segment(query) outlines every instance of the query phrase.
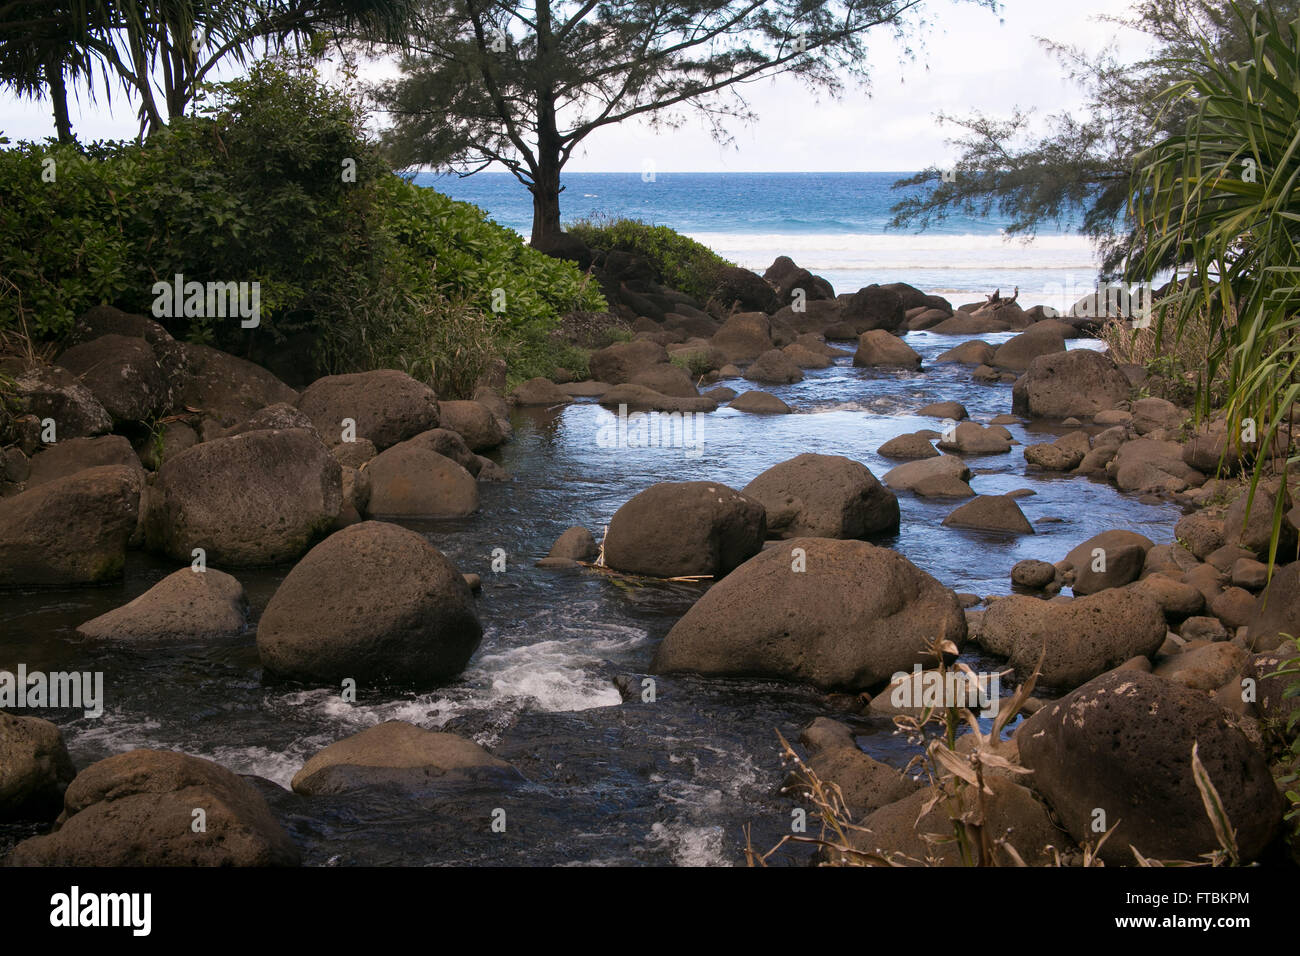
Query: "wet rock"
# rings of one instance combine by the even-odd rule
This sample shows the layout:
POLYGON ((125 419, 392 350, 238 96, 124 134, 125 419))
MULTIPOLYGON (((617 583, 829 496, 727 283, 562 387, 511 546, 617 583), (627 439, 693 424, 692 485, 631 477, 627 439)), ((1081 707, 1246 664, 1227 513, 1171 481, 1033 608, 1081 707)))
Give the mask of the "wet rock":
POLYGON ((124 567, 126 547, 137 526, 141 481, 138 466, 135 471, 123 466, 99 466, 50 481, 0 502, 0 588, 98 584, 121 576, 124 567))
POLYGON ((4 862, 11 866, 295 866, 301 861, 297 849, 251 783, 210 761, 170 751, 134 750, 97 762, 78 774, 65 793, 63 812, 53 833, 23 841, 4 862), (203 809, 205 829, 195 832, 194 809, 203 809))
POLYGON ((750 312, 737 314, 728 318, 711 340, 712 346, 718 349, 727 363, 750 362, 774 347, 771 331, 771 322, 766 314, 750 312))
MULTIPOLYGON (((563 405, 572 402, 571 393, 561 388, 547 378, 537 377, 520 384, 510 394, 510 399, 516 405, 530 407, 563 405)), ((598 395, 608 391, 609 386, 602 383, 598 390, 589 390, 598 395)))
POLYGON ((1103 675, 1031 716, 1016 733, 1023 765, 1034 771, 1031 779, 1076 841, 1096 843, 1097 835, 1091 829, 1098 807, 1105 812, 1107 826, 1116 830, 1098 852, 1107 865, 1130 865, 1135 862, 1130 846, 1154 859, 1194 861, 1219 847, 1193 776, 1191 756, 1194 744, 1234 828, 1242 860, 1253 861, 1271 841, 1281 815, 1282 801, 1261 754, 1226 720, 1225 713, 1208 695, 1153 675, 1127 671, 1103 675))
POLYGON ((1204 483, 1205 477, 1187 466, 1182 460, 1181 447, 1177 442, 1157 441, 1148 437, 1123 443, 1106 471, 1112 473, 1117 486, 1122 490, 1133 492, 1176 492, 1204 483))
POLYGON ((961 403, 952 401, 945 401, 931 404, 917 410, 912 414, 954 421, 962 421, 969 417, 967 410, 961 403))
POLYGON ((898 367, 920 369, 922 360, 921 356, 900 339, 888 332, 877 329, 863 333, 860 337, 853 361, 854 367, 898 367))
POLYGON ((1150 598, 1160 606, 1170 624, 1176 624, 1201 612, 1205 603, 1202 594, 1192 585, 1163 574, 1152 574, 1130 585, 1131 589, 1150 598))
POLYGON ((896 490, 907 490, 923 497, 973 497, 974 493, 966 482, 970 477, 970 471, 963 460, 955 456, 943 455, 936 458, 908 462, 889 471, 883 477, 884 483, 896 490))
POLYGON ((480 473, 483 459, 472 452, 458 433, 447 429, 437 428, 420 434, 398 445, 405 447, 421 448, 450 459, 458 464, 476 478, 480 473))
POLYGON ((470 450, 477 453, 495 448, 504 443, 507 437, 498 423, 496 416, 485 406, 475 401, 443 401, 438 403, 439 415, 439 427, 451 430, 461 435, 470 450))
POLYGON ((698 398, 699 393, 691 377, 684 369, 672 364, 660 364, 650 366, 636 374, 630 384, 643 386, 664 395, 683 398, 698 398))
POLYGON ((1079 466, 1091 449, 1088 435, 1083 431, 1070 433, 1050 443, 1035 444, 1027 447, 1024 452, 1025 459, 1027 463, 1049 471, 1071 471, 1079 466))
POLYGON ((561 558, 577 561, 593 561, 599 553, 599 546, 589 530, 581 526, 573 526, 565 531, 553 544, 548 554, 549 558, 561 558))
POLYGON ((665 578, 692 575, 723 577, 759 551, 766 536, 765 508, 757 501, 718 482, 662 482, 645 489, 618 509, 609 524, 605 539, 605 559, 609 567, 629 573, 665 578))
POLYGON ((511 764, 492 755, 476 743, 455 734, 430 731, 401 720, 390 720, 331 744, 313 756, 293 778, 292 789, 304 795, 338 794, 368 787, 396 788, 405 791, 419 791, 450 782, 472 781, 502 783, 522 782, 523 778, 511 764))
POLYGON ((769 384, 789 384, 801 381, 804 376, 799 367, 783 352, 777 349, 771 349, 761 354, 745 373, 744 377, 750 381, 769 384))
POLYGON ((1010 442, 995 428, 986 429, 973 422, 962 422, 941 436, 938 444, 939 450, 956 452, 966 455, 987 455, 1008 453, 1011 448, 1010 442))
POLYGON ((955 347, 941 354, 935 359, 935 363, 956 363, 990 367, 995 350, 993 346, 980 340, 972 340, 955 347))
POLYGON ((813 454, 803 454, 766 470, 743 488, 743 494, 759 502, 766 510, 768 536, 783 539, 801 537, 856 538, 897 530, 901 518, 897 498, 882 485, 865 465, 844 457, 813 454))
POLYGON ((274 677, 320 684, 333 684, 350 677, 360 684, 396 684, 427 687, 449 680, 462 672, 483 636, 468 584, 450 561, 419 534, 390 523, 367 521, 338 531, 313 548, 288 574, 268 604, 258 626, 257 645, 264 668, 274 677))
POLYGON ((144 518, 146 542, 151 549, 188 563, 195 548, 205 549, 207 563, 233 567, 272 564, 297 557, 333 526, 342 506, 341 467, 315 435, 302 429, 251 432, 198 444, 163 464, 148 495, 144 518))
POLYGON ((1041 356, 1064 352, 1066 348, 1065 340, 1060 331, 1044 324, 1033 326, 1010 339, 997 348, 989 364, 996 368, 1017 371, 1026 371, 1033 360, 1041 356))
POLYGON ((940 453, 934 446, 929 438, 919 433, 912 433, 898 436, 882 444, 877 450, 877 454, 883 457, 898 460, 913 460, 939 457, 940 453))
POLYGON ((200 572, 186 567, 171 574, 129 603, 80 625, 76 632, 84 638, 135 643, 147 643, 167 641, 205 642, 238 636, 247 628, 248 605, 242 585, 232 576, 213 568, 200 572))
POLYGON ((751 390, 743 393, 731 400, 728 407, 744 412, 754 414, 789 414, 793 411, 787 404, 777 397, 764 392, 751 390))
POLYGON ((53 818, 60 810, 64 792, 74 776, 74 770, 59 728, 49 721, 33 717, 20 717, 0 711, 0 820, 53 818))
POLYGON ((717 676, 759 676, 801 681, 829 690, 857 690, 873 686, 916 663, 933 663, 928 649, 937 637, 960 645, 966 634, 965 616, 954 594, 896 552, 863 542, 817 538, 796 538, 758 554, 708 590, 672 629, 657 651, 653 668, 658 674, 685 671, 717 676))
POLYGON ((341 440, 346 418, 355 422, 355 438, 369 438, 380 451, 423 432, 440 426, 439 403, 433 389, 400 371, 386 370, 329 376, 316 380, 304 391, 297 404, 312 420, 323 439, 331 445, 341 440))
POLYGON ((958 527, 984 531, 1000 531, 1018 534, 1034 534, 1033 527, 1013 499, 1003 496, 993 496, 981 495, 962 505, 948 515, 942 522, 945 527, 958 527))

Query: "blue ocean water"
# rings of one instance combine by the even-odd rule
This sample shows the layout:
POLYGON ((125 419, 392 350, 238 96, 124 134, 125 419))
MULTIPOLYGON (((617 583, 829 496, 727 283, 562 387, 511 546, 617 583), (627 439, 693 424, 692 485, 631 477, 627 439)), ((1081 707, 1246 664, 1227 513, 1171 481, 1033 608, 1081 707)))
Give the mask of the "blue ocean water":
MULTIPOLYGON (((652 176, 634 173, 566 173, 560 207, 564 224, 586 218, 634 218, 679 230, 739 264, 761 272, 779 255, 788 255, 800 265, 830 280, 838 292, 851 291, 873 282, 905 281, 958 303, 977 300, 996 290, 1021 289, 1021 304, 1068 305, 1093 288, 1098 263, 1087 238, 1052 227, 1043 228, 1032 242, 1004 237, 1005 219, 955 216, 922 232, 888 228, 892 206, 908 193, 891 187, 908 173, 656 173, 652 176)), ((531 228, 531 195, 511 174, 486 171, 466 178, 422 172, 415 181, 481 207, 496 221, 527 236, 531 228)))

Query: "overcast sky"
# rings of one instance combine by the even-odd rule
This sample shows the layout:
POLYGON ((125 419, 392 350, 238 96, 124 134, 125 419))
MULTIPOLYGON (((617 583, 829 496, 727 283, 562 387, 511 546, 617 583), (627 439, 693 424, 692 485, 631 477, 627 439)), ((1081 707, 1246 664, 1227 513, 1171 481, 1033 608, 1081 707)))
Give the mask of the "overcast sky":
MULTIPOLYGON (((1098 50, 1117 39, 1117 27, 1095 20, 1100 14, 1123 14, 1130 0, 1004 0, 1000 14, 948 0, 927 0, 925 14, 930 24, 915 62, 900 63, 900 47, 885 34, 872 40, 874 80, 870 97, 851 86, 842 99, 816 101, 795 79, 783 78, 750 85, 747 96, 761 119, 755 124, 733 126, 734 144, 720 147, 698 122, 662 134, 632 122, 594 132, 576 151, 567 168, 572 171, 639 171, 649 159, 658 171, 901 171, 946 164, 954 154, 945 142, 952 133, 935 121, 939 111, 960 115, 975 109, 1002 116, 1018 106, 1048 113, 1078 105, 1079 90, 1063 78, 1061 68, 1034 38, 1042 36, 1098 50)), ((111 109, 105 102, 72 104, 73 126, 82 140, 131 137, 136 131, 135 111, 116 95, 111 109)), ((0 131, 14 139, 41 139, 54 133, 47 105, 0 96, 0 131)), ((1120 53, 1134 56, 1142 51, 1139 37, 1119 35, 1120 53)), ((389 72, 378 64, 362 75, 377 77, 389 72)))

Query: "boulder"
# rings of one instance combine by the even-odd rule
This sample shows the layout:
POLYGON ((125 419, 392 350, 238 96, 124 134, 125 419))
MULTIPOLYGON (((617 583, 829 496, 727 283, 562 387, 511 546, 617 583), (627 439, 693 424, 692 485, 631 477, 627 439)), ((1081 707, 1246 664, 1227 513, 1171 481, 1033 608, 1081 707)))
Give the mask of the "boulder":
POLYGON ((995 353, 995 348, 991 345, 980 340, 972 340, 961 344, 941 354, 935 359, 935 363, 953 363, 989 366, 995 353))
POLYGON ((565 531, 553 544, 548 554, 548 558, 560 558, 575 561, 593 561, 599 553, 599 546, 589 530, 581 526, 573 526, 565 531))
POLYGON ((32 456, 26 485, 28 489, 90 468, 106 466, 122 466, 137 474, 142 485, 144 480, 143 468, 129 441, 121 435, 106 435, 92 438, 74 438, 61 440, 32 456))
POLYGON ((1188 412, 1164 399, 1155 397, 1137 399, 1132 406, 1132 425, 1140 436, 1158 430, 1179 429, 1188 417, 1188 412))
POLYGON ((804 376, 798 365, 779 349, 772 349, 763 353, 746 371, 744 376, 746 380, 768 384, 789 384, 801 381, 804 376))
POLYGON ((1012 583, 1017 586, 1034 590, 1042 590, 1047 588, 1056 580, 1057 570, 1055 566, 1047 562, 1030 559, 1026 559, 1016 563, 1012 568, 1011 575, 1012 583))
POLYGON ((86 585, 102 583, 122 576, 127 545, 137 527, 142 479, 138 469, 110 465, 90 468, 45 483, 10 498, 0 499, 0 589, 18 587, 86 585))
POLYGON ((974 493, 967 483, 971 474, 964 461, 956 456, 943 455, 939 457, 907 462, 892 469, 883 476, 884 483, 893 489, 910 491, 923 497, 973 497, 974 493))
POLYGON ((254 431, 273 429, 304 428, 320 437, 310 417, 294 405, 286 402, 280 402, 268 406, 255 413, 246 420, 224 431, 220 437, 227 437, 254 431))
POLYGON ((780 539, 800 537, 849 538, 858 539, 899 529, 900 513, 896 497, 882 485, 865 465, 844 457, 806 453, 767 469, 743 489, 743 494, 759 502, 766 510, 768 536, 780 539))
POLYGON ((864 332, 859 338, 857 351, 852 362, 855 367, 898 367, 919 369, 922 361, 921 356, 900 339, 886 331, 877 329, 864 332))
POLYGON ((518 782, 523 778, 509 763, 493 756, 478 744, 456 734, 430 731, 401 720, 390 720, 333 743, 314 755, 293 778, 292 789, 304 795, 336 794, 376 786, 416 792, 449 781, 518 782))
POLYGON ((987 315, 976 316, 960 311, 954 316, 932 327, 928 331, 938 334, 947 335, 976 335, 1009 331, 1010 324, 987 315))
POLYGON ((172 385, 152 346, 142 338, 109 334, 72 347, 59 355, 58 364, 75 375, 117 423, 133 423, 151 420, 169 409, 173 402, 172 385))
POLYGON ((1252 862, 1271 841, 1280 820, 1283 802, 1262 755, 1226 718, 1226 712, 1204 693, 1138 670, 1106 674, 1034 713, 1016 732, 1022 763, 1033 771, 1032 782, 1076 841, 1096 844, 1099 835, 1092 831, 1097 809, 1104 811, 1106 826, 1115 830, 1098 853, 1108 865, 1135 864, 1131 846, 1147 857, 1163 861, 1194 861, 1219 847, 1192 771, 1193 744, 1234 828, 1242 862, 1252 862))
POLYGON ((880 330, 891 334, 903 327, 906 312, 902 297, 897 291, 872 284, 840 299, 840 310, 843 320, 853 325, 859 334, 874 330, 880 330))
POLYGON ((996 368, 1017 371, 1026 371, 1033 360, 1039 357, 1066 351, 1065 340, 1059 330, 1043 325, 1035 325, 1013 337, 997 348, 988 364, 996 368))
POLYGON ((1129 585, 1130 589, 1149 597, 1160 606, 1169 624, 1174 626, 1189 617, 1199 614, 1204 607, 1205 601, 1199 590, 1192 585, 1165 574, 1151 574, 1129 585))
MULTIPOLYGON (((1300 707, 1300 697, 1286 694, 1288 689, 1294 681, 1294 676, 1289 674, 1276 674, 1295 658, 1289 649, 1283 648, 1284 653, 1269 651, 1249 655, 1243 662, 1239 672, 1242 678, 1252 679, 1255 683, 1255 694, 1254 707, 1260 718, 1273 724, 1285 737, 1295 739, 1296 728, 1288 723, 1300 707)), ((1239 693, 1242 687, 1239 681, 1236 688, 1239 693)))
MULTIPOLYGON (((191 343, 181 343, 189 372, 176 405, 199 409, 207 420, 211 421, 215 429, 224 429, 246 420, 259 410, 278 403, 297 404, 298 394, 269 371, 255 364, 210 347, 191 343)), ((337 435, 337 426, 329 430, 337 435)))
POLYGON ((1017 381, 1013 390, 1013 411, 1018 414, 1034 417, 1062 419, 1072 417, 1090 419, 1100 411, 1107 410, 1128 399, 1131 388, 1128 380, 1110 356, 1088 349, 1078 349, 1036 357, 1031 361, 1024 375, 1017 381))
POLYGON ((1275 569, 1272 579, 1266 588, 1256 597, 1253 612, 1248 623, 1247 639, 1248 645, 1254 651, 1271 651, 1280 647, 1291 638, 1300 637, 1300 562, 1294 562, 1283 567, 1275 569))
POLYGON ((474 476, 457 462, 432 450, 418 438, 397 444, 382 452, 367 465, 366 472, 370 480, 370 498, 367 514, 391 517, 412 517, 443 518, 468 516, 479 509, 479 492, 474 476))
MULTIPOLYGON (((919 782, 906 776, 897 769, 872 758, 858 748, 847 726, 819 717, 814 723, 835 724, 848 740, 830 739, 831 733, 814 731, 810 738, 826 741, 824 746, 813 748, 805 764, 824 782, 838 786, 853 820, 858 820, 883 806, 905 798, 919 789, 919 782)), ((793 792, 802 798, 807 795, 795 778, 787 781, 787 792, 793 792)), ((808 744, 810 735, 807 729, 800 739, 808 744)))
MULTIPOLYGON (((510 394, 510 400, 516 405, 528 407, 565 405, 572 401, 572 396, 547 378, 537 377, 519 384, 510 394)), ((601 389, 602 394, 608 387, 601 389)))
POLYGON ((914 415, 953 421, 962 421, 969 417, 968 411, 961 403, 953 401, 944 401, 927 405, 915 411, 914 415))
POLYGON ((779 310, 782 304, 774 289, 757 274, 749 270, 734 266, 724 266, 717 272, 717 282, 711 297, 711 308, 715 307, 724 314, 734 308, 771 314, 779 310))
MULTIPOLYGON (((466 445, 462 437, 456 432, 447 429, 439 428, 424 432, 399 445, 425 449, 452 460, 472 475, 478 477, 481 467, 482 457, 474 454, 466 445)), ((373 454, 367 461, 373 460, 373 454)))
POLYGON ((979 495, 951 512, 941 523, 946 527, 957 527, 985 531, 1001 531, 1019 534, 1034 534, 1034 529, 1014 500, 1008 497, 997 495, 979 495))
POLYGON ((134 446, 141 462, 146 468, 156 471, 166 460, 199 443, 200 439, 198 433, 189 425, 180 421, 169 421, 164 423, 160 432, 145 437, 134 446))
POLYGON ((64 808, 54 832, 19 843, 5 862, 11 866, 113 867, 220 866, 295 866, 300 862, 300 854, 253 784, 211 761, 171 751, 132 750, 95 763, 76 776, 64 795, 64 808), (205 828, 196 831, 194 810, 203 809, 205 828))
POLYGON ((833 364, 831 358, 819 351, 814 351, 800 343, 796 342, 786 346, 781 350, 787 359, 799 369, 803 370, 810 369, 823 369, 828 368, 833 364))
POLYGON ((330 444, 340 442, 345 418, 355 422, 355 437, 369 439, 380 451, 420 433, 438 427, 440 423, 438 398, 431 388, 400 371, 386 369, 367 372, 328 376, 317 380, 305 389, 297 404, 312 420, 321 436, 330 444))
POLYGON ((608 525, 604 544, 606 565, 618 571, 663 578, 693 575, 723 577, 759 551, 766 536, 766 519, 763 504, 718 482, 660 482, 641 492, 618 509, 608 525))
POLYGON ((1127 530, 1114 530, 1101 533, 1074 547, 1063 560, 1075 571, 1071 589, 1079 596, 1093 594, 1105 589, 1119 587, 1136 580, 1141 574, 1147 553, 1153 546, 1153 542, 1144 536, 1127 530))
POLYGON ((743 393, 729 402, 728 407, 744 412, 754 414, 789 414, 793 411, 787 404, 777 397, 765 392, 751 390, 743 393))
POLYGON ((444 401, 438 403, 439 427, 459 433, 469 449, 476 453, 496 448, 504 442, 506 437, 492 412, 485 406, 475 401, 444 401))
POLYGON ((1069 471, 1079 466, 1090 451, 1090 441, 1086 432, 1076 431, 1067 434, 1050 443, 1037 444, 1029 446, 1023 452, 1027 463, 1048 471, 1069 471))
POLYGON ((19 819, 52 818, 60 811, 64 792, 74 776, 74 770, 59 728, 49 721, 34 717, 23 717, 0 712, 0 821, 19 819))
POLYGON ((711 345, 719 351, 728 363, 750 362, 774 347, 772 339, 770 318, 762 313, 741 313, 729 317, 711 340, 711 345))
POLYGON ((1009 453, 1012 445, 998 425, 986 429, 975 422, 961 422, 942 435, 938 443, 939 450, 977 456, 1009 453))
POLYGON ((1153 671, 1155 675, 1193 689, 1212 692, 1223 686, 1230 680, 1240 673, 1247 657, 1246 651, 1228 642, 1208 642, 1187 646, 1180 653, 1161 658, 1157 663, 1153 671))
POLYGON ((468 584, 452 563, 420 534, 390 523, 367 521, 339 530, 312 549, 287 575, 268 604, 258 626, 257 645, 263 666, 271 676, 304 682, 335 685, 347 677, 361 684, 396 684, 429 687, 460 675, 481 640, 482 633, 468 584))
MULTIPOLYGON (((1277 491, 1262 482, 1255 487, 1253 496, 1248 488, 1229 506, 1223 520, 1225 543, 1234 545, 1260 556, 1268 554, 1272 537, 1277 499, 1277 491)), ((1296 528, 1283 519, 1277 544, 1277 558, 1281 563, 1296 558, 1296 528)), ((1280 509, 1285 513, 1292 507, 1289 493, 1280 509)))
POLYGON ((41 424, 50 418, 54 423, 56 441, 104 434, 112 430, 113 419, 87 387, 72 373, 62 367, 37 365, 26 369, 15 370, 13 375, 15 382, 14 396, 18 413, 33 415, 41 424))
POLYGON ((1207 556, 1224 546, 1224 525, 1221 520, 1217 520, 1202 512, 1194 512, 1179 519, 1174 528, 1174 536, 1177 542, 1181 544, 1198 559, 1205 560, 1207 556))
POLYGON ((151 549, 188 563, 195 548, 205 549, 207 563, 228 566, 266 565, 294 559, 332 527, 342 507, 341 466, 314 434, 302 429, 255 431, 198 444, 163 463, 149 492, 144 517, 145 538, 151 549))
POLYGON ((1116 484, 1122 491, 1139 492, 1177 492, 1204 483, 1204 476, 1187 466, 1182 459, 1182 447, 1176 442, 1141 438, 1121 444, 1113 461, 1106 468, 1113 476, 1116 484))
POLYGON ((966 634, 965 618, 955 594, 895 552, 863 542, 820 538, 796 538, 756 555, 703 595, 670 631, 656 653, 652 670, 659 673, 690 672, 716 676, 751 676, 795 680, 831 690, 859 690, 879 684, 916 663, 934 663, 929 648, 939 637, 960 645, 966 634))
POLYGON ((82 638, 138 643, 169 641, 186 642, 207 642, 238 636, 248 625, 248 606, 242 585, 231 575, 212 568, 199 572, 189 567, 174 572, 129 603, 80 625, 76 631, 82 638))
POLYGON ((936 450, 930 438, 920 433, 912 433, 897 436, 881 445, 877 450, 877 454, 883 457, 898 460, 913 460, 939 457, 940 453, 936 450))
POLYGON ((1150 657, 1161 647, 1168 629, 1161 608, 1147 596, 1120 589, 1114 589, 1063 603, 1055 603, 1017 594, 994 601, 982 616, 978 639, 986 651, 1005 656, 1021 678, 1029 676, 1045 648, 1040 680, 1050 687, 1073 688, 1137 656, 1150 657))
POLYGON ((643 386, 661 394, 675 397, 690 398, 699 397, 699 392, 690 375, 680 366, 669 363, 649 366, 636 374, 632 379, 631 384, 643 386))
POLYGON ((695 413, 709 413, 716 410, 717 402, 713 399, 702 396, 692 397, 679 397, 664 395, 642 385, 628 383, 612 387, 598 399, 599 404, 608 408, 615 408, 625 406, 632 411, 649 411, 695 413))

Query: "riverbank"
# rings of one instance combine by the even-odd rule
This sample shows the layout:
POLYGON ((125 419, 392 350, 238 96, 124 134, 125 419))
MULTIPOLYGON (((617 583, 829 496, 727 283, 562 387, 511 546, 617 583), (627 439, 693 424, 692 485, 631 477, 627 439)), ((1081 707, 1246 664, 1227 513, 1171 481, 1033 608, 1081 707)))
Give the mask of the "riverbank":
MULTIPOLYGON (((858 498, 897 503, 898 519, 843 532, 877 545, 859 561, 894 552, 934 599, 888 611, 905 616, 950 603, 961 661, 980 674, 1010 668, 1004 700, 1032 668, 1034 639, 1073 647, 1028 706, 1034 710, 1118 665, 1154 673, 1143 694, 1193 694, 1214 727, 1214 760, 1234 753, 1253 769, 1219 787, 1251 798, 1230 809, 1252 856, 1281 859, 1281 806, 1260 789, 1267 755, 1275 758, 1277 699, 1239 700, 1263 632, 1293 608, 1293 588, 1261 612, 1258 524, 1240 554, 1223 511, 1241 486, 1206 482, 1216 463, 1185 429, 1186 411, 1148 398, 1088 340, 1016 304, 933 317, 943 304, 900 287, 814 300, 805 312, 781 303, 805 280, 734 276, 734 301, 703 303, 659 287, 632 261, 618 277, 600 266, 610 303, 646 302, 648 314, 618 316, 630 339, 590 352, 588 384, 531 382, 509 394, 485 378, 474 403, 441 402, 423 385, 382 372, 290 389, 256 366, 166 339, 140 320, 101 311, 84 329, 148 342, 161 366, 174 354, 176 422, 155 442, 111 437, 114 368, 91 362, 75 384, 50 371, 15 375, 25 409, 54 408, 65 433, 50 446, 28 422, 18 441, 28 468, 10 451, 0 520, 7 542, 4 657, 41 672, 97 671, 106 675, 106 714, 46 713, 60 727, 76 771, 136 747, 182 751, 246 775, 290 843, 262 821, 267 861, 418 864, 432 862, 743 863, 743 823, 763 849, 788 832, 795 796, 784 793, 776 728, 790 741, 821 719, 802 747, 810 762, 829 749, 860 820, 881 808, 851 786, 866 767, 902 769, 918 751, 896 730, 887 707, 893 652, 858 634, 855 615, 888 616, 881 607, 788 605, 772 585, 745 587, 749 569, 804 533, 789 508, 750 485, 802 453, 849 458, 871 472, 869 480, 802 478, 788 494, 817 489, 804 510, 849 508, 858 498), (741 627, 721 659, 738 662, 735 674, 661 659, 668 641, 689 651, 688 628, 669 635, 739 587, 761 620, 788 620, 814 657, 819 633, 848 641, 881 675, 829 680, 743 647, 755 628, 741 627), (323 749, 394 718, 471 740, 519 776, 476 755, 453 766, 430 740, 428 762, 381 779, 344 758, 325 784, 299 773, 323 749), (426 645, 396 645, 393 669, 349 651, 357 639, 402 633, 388 613, 410 599, 420 620, 471 611, 479 634, 455 677, 399 678, 426 645), (136 522, 87 532, 113 537, 107 579, 95 589, 49 573, 88 574, 80 561, 50 568, 82 521, 35 523, 19 517, 47 513, 91 514, 93 499, 129 507, 134 492, 136 522), (222 580, 226 624, 194 633, 195 616, 160 601, 107 623, 102 619, 176 574, 190 575, 195 545, 222 580), (699 415, 700 455, 682 447, 606 446, 599 439, 622 405, 699 415), (671 496, 623 532, 638 496, 661 483, 699 481, 757 503, 739 525, 671 496), (476 598, 449 577, 436 595, 408 590, 406 573, 374 564, 403 548, 435 567, 434 549, 483 586, 476 598), (534 568, 569 526, 588 527, 617 576, 572 565, 534 568), (1109 603, 1106 653, 1091 654, 1092 629, 1034 622, 1068 598, 1109 603), (1083 584, 1076 548, 1114 531, 1133 532, 1108 578, 1083 584), (681 564, 661 571, 722 577, 717 585, 646 580, 642 559, 662 552, 681 564), (793 414, 743 413, 719 390, 766 392, 793 414), (938 461, 963 460, 965 470, 932 487, 897 466, 938 461), (993 501, 995 522, 960 528, 949 520, 964 504, 993 501), (733 562, 711 565, 708 546, 744 530, 733 562), (1038 387, 1067 373, 1078 352, 1087 376, 1066 389, 1038 387), (337 551, 319 551, 342 534, 375 536, 337 551), (890 442, 903 435, 916 459, 891 457, 890 442), (304 636, 326 643, 304 658, 291 650, 304 636), (745 296, 770 297, 770 312, 744 309, 745 296), (340 662, 336 671, 301 669, 323 655, 340 662), (1155 614, 1158 643, 1137 624, 1155 614), (73 408, 87 435, 67 434, 73 408), (505 832, 491 829, 494 810, 505 810, 505 832), (84 490, 116 480, 103 500, 84 490), (360 675, 354 700, 342 682, 360 675)), ((1074 784, 1026 791, 1069 862, 1081 836, 1070 798, 1093 780, 1124 789, 1138 770, 1122 762, 1042 773, 1074 784)), ((1186 772, 1161 781, 1160 809, 1195 807, 1185 722, 1150 724, 1143 768, 1187 750, 1186 772)), ((112 855, 114 842, 65 823, 62 838, 28 845, 26 862, 51 862, 67 851, 112 855)), ((1196 848, 1205 831, 1188 815, 1193 844, 1169 844, 1160 828, 1121 834, 1153 855, 1196 848)), ((50 826, 50 813, 2 831, 8 845, 50 826)), ((805 548, 813 589, 830 594, 816 548, 805 548)), ((435 647, 469 627, 464 620, 423 635, 435 647)))

